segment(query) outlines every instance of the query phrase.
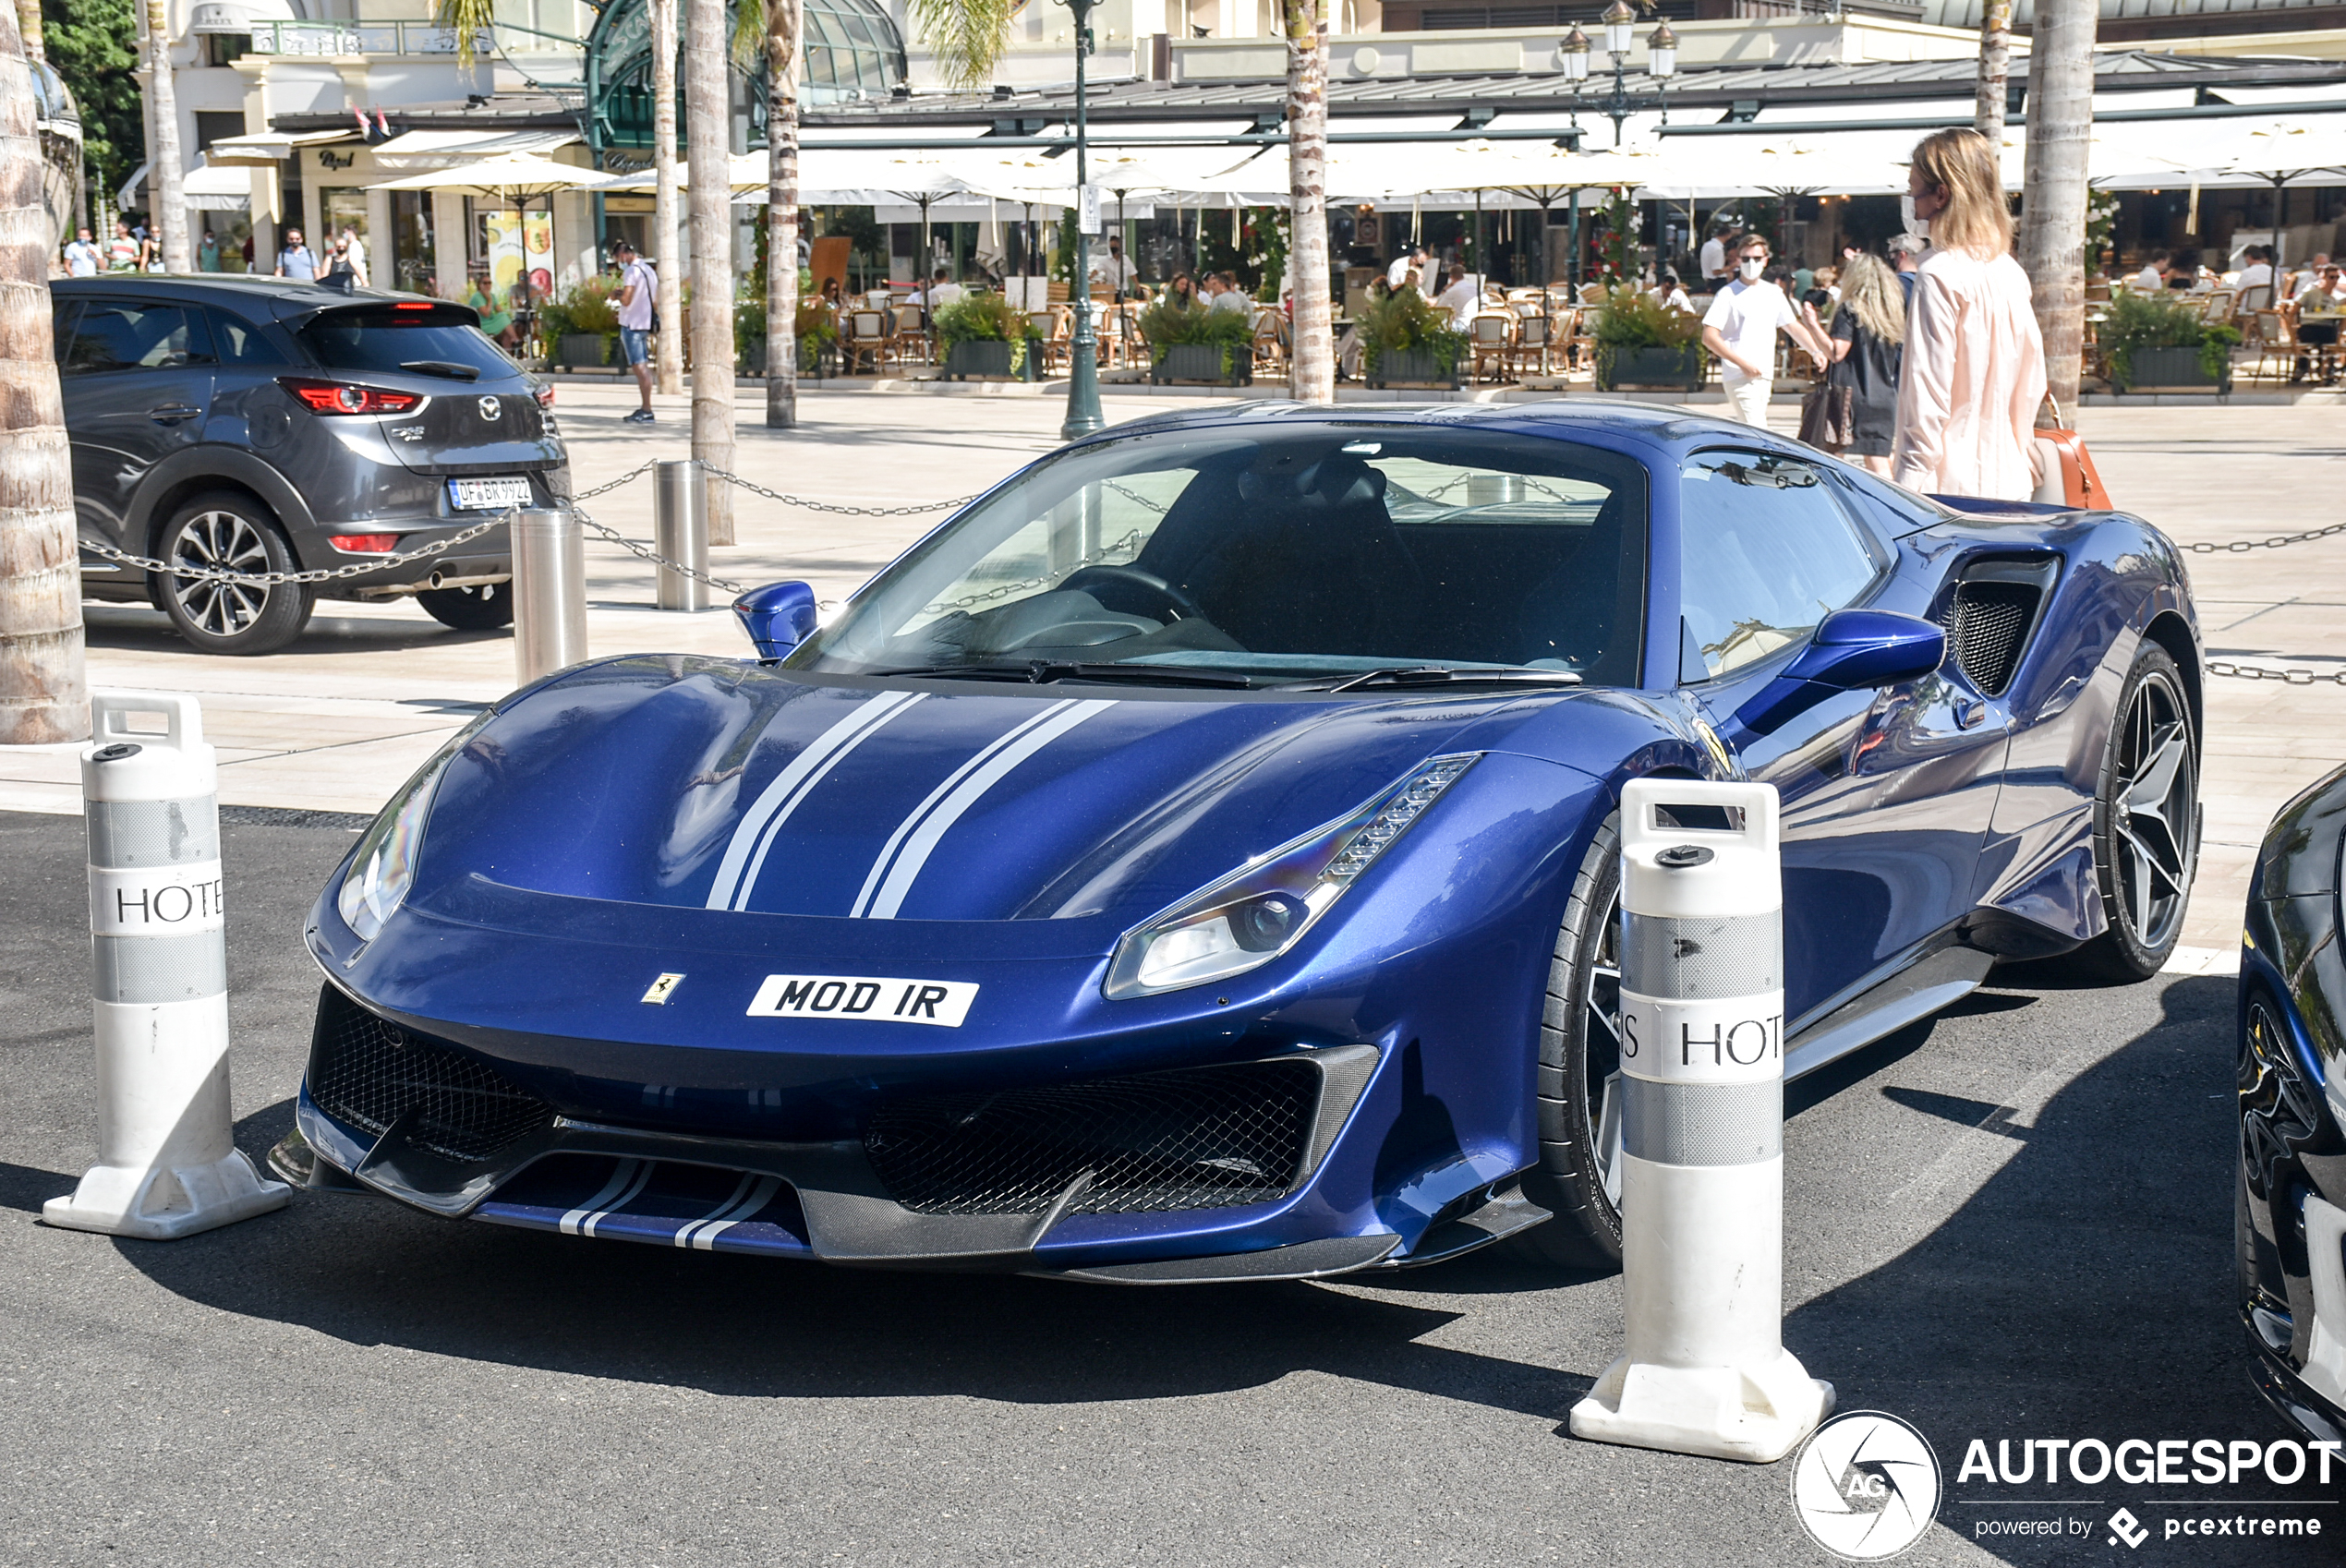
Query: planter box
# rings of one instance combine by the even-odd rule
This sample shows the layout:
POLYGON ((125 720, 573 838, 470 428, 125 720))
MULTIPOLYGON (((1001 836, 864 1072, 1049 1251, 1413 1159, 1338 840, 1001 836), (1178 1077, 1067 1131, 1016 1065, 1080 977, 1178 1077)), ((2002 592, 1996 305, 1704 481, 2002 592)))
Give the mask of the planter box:
POLYGON ((1374 370, 1370 373, 1366 383, 1373 389, 1409 387, 1456 390, 1460 387, 1459 368, 1456 364, 1445 374, 1432 350, 1387 350, 1379 355, 1374 370))
POLYGON ((1037 380, 1042 351, 1040 341, 1029 339, 1022 365, 1014 374, 1010 361, 1011 344, 1004 340, 959 341, 950 347, 940 376, 949 380, 1037 380))
POLYGON ((1230 348, 1231 370, 1227 376, 1223 370, 1224 345, 1208 344, 1180 344, 1167 345, 1163 358, 1153 366, 1149 380, 1155 384, 1186 383, 1240 386, 1252 384, 1252 355, 1251 344, 1235 344, 1230 348))
POLYGON ((763 376, 767 371, 768 339, 762 336, 749 339, 744 344, 737 356, 736 368, 738 375, 763 376))
POLYGON ((1699 349, 1693 344, 1673 347, 1648 344, 1633 348, 1616 348, 1610 352, 1609 362, 1601 349, 1598 388, 1602 391, 1698 391, 1702 383, 1703 373, 1699 349))
POLYGON ((564 334, 559 341, 557 358, 562 365, 577 368, 599 368, 609 364, 611 340, 602 334, 564 334))
POLYGON ((2221 379, 2207 377, 2200 363, 2200 349, 2195 345, 2134 348, 2130 356, 2130 376, 2126 383, 2116 388, 2122 392, 2146 393, 2164 392, 2230 392, 2231 386, 2229 363, 2221 379))

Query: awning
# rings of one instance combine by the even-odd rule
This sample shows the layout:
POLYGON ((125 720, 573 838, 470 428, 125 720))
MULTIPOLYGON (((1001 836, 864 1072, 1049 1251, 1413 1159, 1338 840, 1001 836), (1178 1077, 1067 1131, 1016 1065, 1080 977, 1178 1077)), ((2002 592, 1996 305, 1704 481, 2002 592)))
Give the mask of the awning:
POLYGON ((468 160, 458 165, 425 171, 373 184, 365 188, 397 190, 435 190, 513 200, 570 189, 596 177, 591 170, 523 154, 483 160, 468 160))
POLYGON ((376 166, 386 171, 407 171, 455 167, 479 159, 519 155, 538 156, 580 140, 577 131, 550 130, 407 131, 373 147, 376 166))
POLYGON ((249 168, 239 166, 219 167, 207 164, 188 172, 183 181, 184 204, 191 209, 224 211, 243 211, 249 206, 252 175, 249 168))
POLYGON ((256 30, 256 24, 300 20, 287 0, 200 0, 193 8, 188 31, 192 34, 249 35, 256 30))
POLYGON ((300 148, 333 144, 358 139, 355 129, 299 133, 264 132, 213 139, 201 154, 212 166, 272 166, 289 158, 300 148))

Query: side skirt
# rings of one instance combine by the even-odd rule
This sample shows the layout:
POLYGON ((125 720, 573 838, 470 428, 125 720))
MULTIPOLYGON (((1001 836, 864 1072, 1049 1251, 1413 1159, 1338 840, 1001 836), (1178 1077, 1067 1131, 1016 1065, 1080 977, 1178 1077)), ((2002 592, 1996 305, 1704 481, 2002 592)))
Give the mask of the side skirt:
POLYGON ((1947 1007, 1977 987, 1996 963, 1995 956, 1966 947, 1947 946, 1925 957, 1838 1007, 1801 1031, 1785 1044, 1786 1081, 1805 1075, 1947 1007))

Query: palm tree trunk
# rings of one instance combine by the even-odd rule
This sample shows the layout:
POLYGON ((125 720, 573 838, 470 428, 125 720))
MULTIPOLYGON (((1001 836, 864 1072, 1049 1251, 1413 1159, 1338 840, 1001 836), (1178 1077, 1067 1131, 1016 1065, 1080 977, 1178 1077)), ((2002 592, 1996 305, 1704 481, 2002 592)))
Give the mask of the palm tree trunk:
POLYGON ((153 232, 160 237, 164 270, 170 272, 192 271, 184 190, 182 159, 173 73, 169 56, 169 7, 166 0, 145 0, 150 69, 145 103, 153 128, 154 167, 150 171, 149 188, 154 220, 153 232))
POLYGON ((658 391, 668 395, 683 392, 684 327, 682 310, 683 258, 679 248, 676 96, 677 0, 648 0, 647 14, 653 46, 655 204, 652 252, 657 265, 655 305, 660 321, 655 355, 658 391))
POLYGON ((1333 403, 1335 380, 1325 185, 1328 59, 1328 0, 1283 0, 1283 14, 1288 42, 1288 114, 1289 142, 1291 213, 1290 262, 1294 278, 1290 396, 1306 403, 1333 403))
POLYGON ((46 55, 42 17, 41 0, 17 0, 19 33, 25 56, 30 61, 43 61, 46 55))
POLYGON ((46 260, 51 252, 32 86, 12 10, 0 11, 0 744, 54 743, 82 739, 90 732, 72 482, 54 352, 46 260))
MULTIPOLYGON (((732 323, 734 289, 728 159, 729 78, 727 22, 723 0, 687 0, 685 66, 690 225, 693 269, 691 307, 693 456, 708 468, 733 470, 735 360, 732 323)), ((716 546, 734 544, 732 487, 712 479, 707 486, 706 507, 709 541, 716 546)))
POLYGON ((2084 247, 2087 211, 2094 50, 2098 23, 2097 0, 2038 0, 2031 42, 2026 171, 2018 259, 2028 274, 2044 344, 2049 390, 2066 418, 2074 416, 2081 377, 2084 315, 2084 247))
POLYGON ((769 182, 767 219, 768 247, 767 426, 783 429, 796 425, 795 401, 798 357, 794 329, 798 304, 798 75, 795 63, 802 22, 803 0, 768 0, 767 66, 769 182))
POLYGON ((1988 0, 1982 17, 1975 109, 1975 129, 1992 145, 2001 149, 2008 98, 2009 46, 2013 0, 1988 0))

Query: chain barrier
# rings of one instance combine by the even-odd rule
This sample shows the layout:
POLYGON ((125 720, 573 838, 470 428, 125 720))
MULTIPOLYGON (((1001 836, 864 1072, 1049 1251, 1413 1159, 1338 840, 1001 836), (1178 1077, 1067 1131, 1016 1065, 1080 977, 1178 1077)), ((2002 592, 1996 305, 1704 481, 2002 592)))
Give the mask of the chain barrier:
POLYGON ((1137 549, 1142 538, 1142 530, 1136 526, 1123 537, 1082 558, 1065 571, 1007 583, 989 589, 927 605, 921 613, 927 615, 939 615, 967 610, 973 606, 991 602, 1020 593, 1044 589, 1058 582, 1061 582, 1087 567, 1105 561, 1107 558, 1128 549, 1137 549))
POLYGON ((668 570, 698 581, 727 594, 738 594, 744 591, 744 584, 711 575, 660 555, 653 548, 628 537, 595 519, 582 508, 574 504, 572 509, 583 525, 605 540, 620 546, 636 557, 659 568, 668 570))
POLYGON ((2277 669, 2211 660, 2207 665, 2207 671, 2213 675, 2255 681, 2275 681, 2294 686, 2331 683, 2346 686, 2346 668, 2326 672, 2319 672, 2299 668, 2277 669))
POLYGON ((196 566, 127 553, 103 544, 81 540, 79 547, 88 554, 157 574, 197 583, 208 582, 265 587, 284 585, 307 585, 344 580, 380 572, 387 565, 405 564, 437 556, 511 522, 520 509, 509 508, 490 519, 405 554, 381 556, 339 567, 287 572, 251 573, 196 566))
POLYGON ((2257 539, 2237 540, 2222 543, 2196 542, 2178 546, 2184 551, 2196 554, 2231 553, 2246 553, 2258 549, 2277 549, 2346 533, 2346 522, 2293 535, 2257 539))
POLYGON ((865 507, 816 501, 774 490, 721 469, 704 464, 705 473, 765 498, 803 509, 835 514, 877 517, 906 516, 957 509, 976 499, 975 494, 943 502, 889 507, 865 507))
POLYGON ((634 469, 606 483, 583 491, 575 492, 571 499, 574 501, 592 499, 611 491, 652 471, 656 465, 656 461, 647 461, 634 469))

